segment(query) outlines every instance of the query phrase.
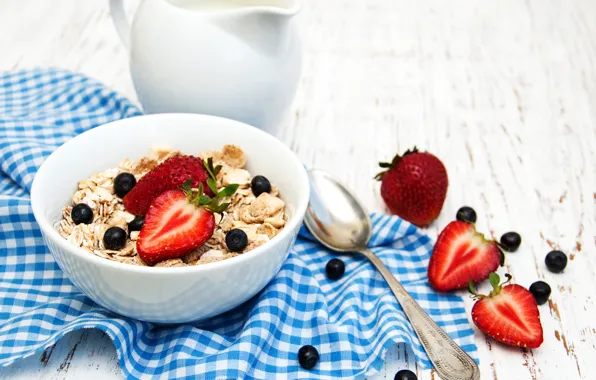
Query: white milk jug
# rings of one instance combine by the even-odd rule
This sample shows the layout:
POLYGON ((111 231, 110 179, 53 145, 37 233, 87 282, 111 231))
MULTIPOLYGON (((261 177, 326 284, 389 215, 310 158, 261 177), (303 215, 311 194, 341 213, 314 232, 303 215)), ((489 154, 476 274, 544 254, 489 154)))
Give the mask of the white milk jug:
POLYGON ((138 97, 146 113, 179 112, 201 113, 232 118, 261 128, 275 134, 285 112, 291 103, 297 88, 301 66, 301 51, 299 38, 293 18, 299 10, 298 0, 142 0, 134 16, 132 26, 127 23, 121 0, 110 0, 112 16, 117 30, 125 46, 129 49, 131 74, 138 97))

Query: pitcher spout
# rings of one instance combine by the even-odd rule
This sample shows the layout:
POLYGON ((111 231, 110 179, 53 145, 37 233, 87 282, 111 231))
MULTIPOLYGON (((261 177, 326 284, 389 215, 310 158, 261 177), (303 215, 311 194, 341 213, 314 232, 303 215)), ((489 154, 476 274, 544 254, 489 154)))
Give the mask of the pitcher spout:
POLYGON ((300 0, 219 0, 223 6, 227 1, 229 6, 226 10, 222 9, 221 12, 217 12, 220 17, 231 17, 235 16, 242 17, 246 19, 254 18, 262 20, 278 20, 280 21, 287 20, 299 13, 301 6, 300 0))
POLYGON ((300 0, 158 0, 176 7, 182 10, 199 13, 203 16, 207 15, 224 16, 228 16, 236 14, 244 14, 255 13, 270 14, 282 16, 292 16, 298 13, 300 9, 300 0))
POLYGON ((273 16, 291 17, 297 14, 300 10, 300 0, 255 0, 254 3, 258 3, 261 5, 255 5, 255 9, 252 11, 261 12, 264 14, 269 14, 273 16))
POLYGON ((279 50, 291 45, 287 39, 294 39, 289 27, 293 17, 300 11, 300 0, 219 0, 223 2, 228 1, 242 5, 233 9, 215 13, 212 21, 220 28, 236 38, 250 48, 266 55, 278 54, 279 50))

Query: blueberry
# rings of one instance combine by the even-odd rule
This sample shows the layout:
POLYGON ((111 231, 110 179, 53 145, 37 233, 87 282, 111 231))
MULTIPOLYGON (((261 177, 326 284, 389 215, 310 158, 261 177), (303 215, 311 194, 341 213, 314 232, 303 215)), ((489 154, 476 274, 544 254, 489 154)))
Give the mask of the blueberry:
POLYGON ((226 245, 231 252, 239 252, 243 251, 246 247, 248 243, 248 239, 246 234, 243 230, 239 229, 233 229, 226 233, 225 239, 226 245))
POLYGON ((312 369, 316 365, 319 360, 319 354, 316 348, 311 345, 305 345, 300 348, 298 352, 298 360, 301 367, 308 370, 312 369))
POLYGON ((477 217, 476 213, 474 209, 468 206, 463 206, 458 210, 456 215, 456 219, 460 221, 472 223, 476 223, 477 217))
POLYGON ((343 261, 337 258, 334 258, 327 263, 326 267, 326 271, 327 277, 331 280, 336 280, 342 277, 345 272, 345 265, 343 261))
POLYGON ((252 179, 251 184, 251 188, 253 193, 257 198, 260 194, 265 193, 269 193, 271 190, 271 185, 268 179, 265 177, 261 175, 257 175, 252 179))
POLYGON ((397 372, 394 378, 394 380, 417 380, 417 378, 416 374, 411 371, 407 369, 405 369, 397 372))
POLYGON ((105 247, 110 250, 120 250, 125 245, 127 237, 126 232, 122 228, 118 227, 110 227, 105 233, 103 239, 105 247))
POLYGON ((521 243, 521 236, 516 232, 508 232, 504 234, 503 234, 500 239, 500 244, 503 249, 509 252, 516 252, 519 247, 521 243))
POLYGON ((73 222, 77 225, 81 223, 90 224, 93 220, 93 212, 91 208, 85 204, 81 203, 74 206, 71 211, 71 217, 73 222))
POLYGON ((546 265, 549 270, 554 273, 558 273, 562 272, 565 268, 567 264, 567 256, 562 252, 557 250, 553 250, 546 255, 545 262, 546 265))
POLYGON ((145 217, 143 216, 137 216, 129 223, 128 224, 128 228, 129 232, 134 231, 140 231, 142 228, 144 223, 145 217))
POLYGON ((529 290, 533 295, 538 305, 541 305, 547 302, 551 293, 551 289, 549 285, 545 282, 541 281, 537 281, 530 286, 529 290))
POLYGON ((136 184, 136 179, 133 174, 127 173, 120 173, 115 177, 114 182, 114 189, 116 194, 122 199, 136 184))

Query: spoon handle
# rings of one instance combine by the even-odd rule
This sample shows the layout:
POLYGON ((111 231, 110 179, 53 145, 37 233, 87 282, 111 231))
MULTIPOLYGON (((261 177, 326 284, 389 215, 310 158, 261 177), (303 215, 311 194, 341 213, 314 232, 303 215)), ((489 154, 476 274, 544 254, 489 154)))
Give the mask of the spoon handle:
POLYGON ((378 257, 371 251, 365 248, 358 251, 369 259, 385 279, 412 325, 421 343, 440 377, 445 380, 480 380, 479 368, 472 358, 455 343, 430 317, 410 295, 378 257))

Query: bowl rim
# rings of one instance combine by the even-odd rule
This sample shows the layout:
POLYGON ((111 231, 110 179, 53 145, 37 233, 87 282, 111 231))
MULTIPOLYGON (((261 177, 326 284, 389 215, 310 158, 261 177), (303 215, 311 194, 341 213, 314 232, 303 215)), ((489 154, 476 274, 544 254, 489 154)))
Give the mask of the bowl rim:
POLYGON ((269 250, 272 244, 276 244, 288 239, 294 230, 300 227, 308 205, 309 195, 309 183, 306 168, 293 151, 280 140, 258 128, 235 120, 211 115, 182 113, 163 113, 157 114, 135 116, 106 123, 86 131, 74 137, 54 150, 45 160, 39 168, 34 178, 30 192, 31 206, 35 219, 45 237, 55 243, 58 247, 90 263, 116 270, 129 271, 139 273, 155 274, 168 273, 174 274, 193 273, 222 269, 230 266, 239 265, 246 260, 250 260, 252 256, 258 256, 269 250), (188 118, 203 121, 212 121, 237 124, 243 128, 248 128, 271 144, 279 144, 299 169, 297 182, 302 183, 303 191, 299 192, 300 196, 291 216, 280 233, 266 243, 244 254, 223 260, 199 265, 193 265, 181 267, 165 267, 141 266, 123 263, 102 258, 70 243, 59 234, 50 221, 41 211, 38 206, 38 200, 41 186, 38 174, 44 172, 52 161, 56 159, 67 147, 78 142, 83 135, 99 134, 109 129, 117 128, 119 124, 129 122, 133 119, 157 120, 162 119, 176 119, 179 118, 188 118))

